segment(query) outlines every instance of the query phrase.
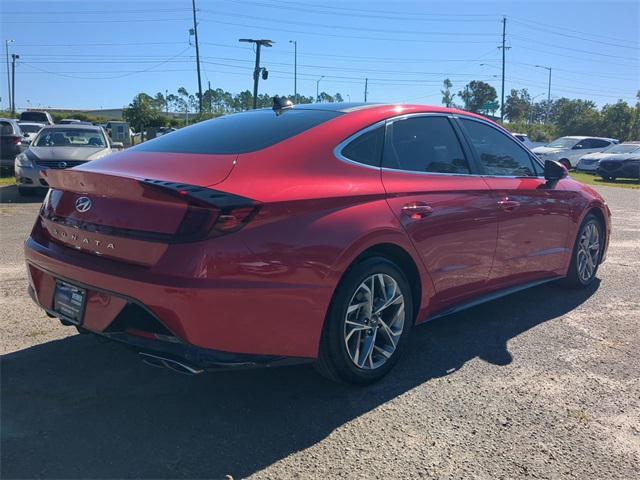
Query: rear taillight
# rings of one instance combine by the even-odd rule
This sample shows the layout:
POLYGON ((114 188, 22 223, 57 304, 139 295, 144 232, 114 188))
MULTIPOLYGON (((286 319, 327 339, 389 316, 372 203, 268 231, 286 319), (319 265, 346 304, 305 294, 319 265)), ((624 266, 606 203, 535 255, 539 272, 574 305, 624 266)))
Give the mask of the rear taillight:
POLYGON ((178 197, 188 203, 188 209, 177 232, 178 238, 182 241, 194 241, 218 236, 238 231, 254 218, 260 207, 260 203, 247 198, 206 188, 179 183, 148 179, 141 182, 144 186, 155 188, 178 197))
POLYGON ((22 141, 20 137, 16 136, 15 137, 11 137, 11 143, 15 145, 21 145, 22 141))

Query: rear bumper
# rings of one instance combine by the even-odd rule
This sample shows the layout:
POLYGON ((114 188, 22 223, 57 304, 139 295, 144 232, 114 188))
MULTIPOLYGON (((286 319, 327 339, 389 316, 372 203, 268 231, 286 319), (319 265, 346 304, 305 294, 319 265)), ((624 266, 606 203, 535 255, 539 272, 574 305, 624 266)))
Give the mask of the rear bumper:
POLYGON ((64 280, 87 289, 87 300, 82 329, 152 352, 159 352, 184 357, 189 355, 191 364, 206 357, 208 363, 270 363, 277 357, 316 358, 324 319, 332 291, 329 286, 295 284, 273 279, 203 278, 187 278, 162 275, 144 267, 122 264, 72 250, 48 241, 46 246, 29 237, 25 245, 25 249, 30 285, 36 303, 51 313, 56 279, 64 280), (142 308, 175 337, 175 341, 169 342, 132 335, 116 326, 126 309, 133 305, 142 308))

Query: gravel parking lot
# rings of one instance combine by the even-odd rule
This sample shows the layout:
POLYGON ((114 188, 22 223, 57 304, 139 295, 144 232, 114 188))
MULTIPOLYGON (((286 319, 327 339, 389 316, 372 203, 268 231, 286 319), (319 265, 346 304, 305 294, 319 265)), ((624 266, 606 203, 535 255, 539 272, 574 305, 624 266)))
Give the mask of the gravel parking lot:
POLYGON ((404 356, 390 376, 367 389, 336 385, 317 376, 309 366, 247 371, 229 371, 189 377, 147 367, 131 352, 59 325, 36 308, 27 295, 21 243, 29 232, 38 208, 37 199, 21 204, 13 186, 0 188, 1 352, 1 478, 225 478, 387 478, 534 478, 623 479, 640 478, 640 210, 639 191, 599 187, 614 213, 614 231, 608 259, 599 272, 600 281, 585 291, 565 291, 553 285, 541 286, 431 323, 415 330, 404 356))

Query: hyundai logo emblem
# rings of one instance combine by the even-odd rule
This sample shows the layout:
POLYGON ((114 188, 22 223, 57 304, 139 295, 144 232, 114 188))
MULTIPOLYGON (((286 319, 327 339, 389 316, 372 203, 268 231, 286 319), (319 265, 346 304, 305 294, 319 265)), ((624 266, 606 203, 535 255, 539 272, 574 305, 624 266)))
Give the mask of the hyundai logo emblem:
POLYGON ((90 198, 83 196, 84 197, 79 197, 75 202, 75 209, 79 212, 84 213, 82 212, 87 212, 92 206, 92 201, 90 198))
POLYGON ((67 163, 63 161, 58 163, 58 167, 61 169, 65 169, 67 167, 67 163))

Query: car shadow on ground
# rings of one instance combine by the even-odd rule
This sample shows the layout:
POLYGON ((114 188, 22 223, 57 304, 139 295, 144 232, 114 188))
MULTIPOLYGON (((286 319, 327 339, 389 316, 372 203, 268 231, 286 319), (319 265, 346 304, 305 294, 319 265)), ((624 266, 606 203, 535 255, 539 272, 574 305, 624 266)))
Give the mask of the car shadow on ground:
POLYGON ((42 191, 39 190, 28 196, 21 196, 16 185, 9 185, 5 186, 0 186, 0 204, 17 203, 42 203, 47 190, 43 189, 42 191))
POLYGON ((586 290, 563 290, 553 284, 537 287, 416 328, 397 367, 378 384, 362 388, 334 384, 316 375, 309 365, 268 369, 217 372, 190 377, 142 365, 135 354, 117 345, 102 343, 95 336, 79 335, 39 345, 3 356, 1 381, 2 477, 115 478, 222 478, 228 474, 240 479, 323 440, 336 428, 431 379, 446 376, 476 357, 499 366, 512 362, 506 342, 524 332, 573 310, 598 290, 597 282, 586 290))

